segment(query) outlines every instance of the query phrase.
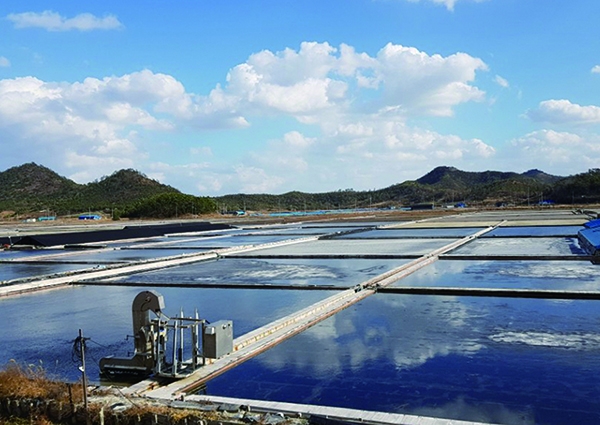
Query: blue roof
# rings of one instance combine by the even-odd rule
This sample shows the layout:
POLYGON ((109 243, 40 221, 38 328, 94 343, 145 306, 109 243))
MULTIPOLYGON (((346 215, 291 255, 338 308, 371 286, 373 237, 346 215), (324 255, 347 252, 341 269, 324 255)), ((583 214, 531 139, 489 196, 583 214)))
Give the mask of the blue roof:
POLYGON ((591 229, 595 228, 600 227, 600 219, 595 219, 597 220, 591 220, 584 224, 584 227, 591 229))
POLYGON ((88 214, 82 214, 84 215, 80 215, 79 218, 81 220, 100 220, 102 216, 93 214, 92 215, 88 214))

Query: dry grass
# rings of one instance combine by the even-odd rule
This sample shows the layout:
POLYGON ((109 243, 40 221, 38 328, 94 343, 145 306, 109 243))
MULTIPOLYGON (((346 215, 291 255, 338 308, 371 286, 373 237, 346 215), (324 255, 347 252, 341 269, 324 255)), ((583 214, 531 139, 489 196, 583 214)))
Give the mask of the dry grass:
POLYGON ((0 418, 0 425, 53 425, 53 423, 49 421, 45 418, 34 418, 32 419, 14 418, 15 417, 7 419, 0 418))
MULTIPOLYGON (((12 360, 4 369, 0 370, 0 398, 16 398, 53 400, 66 402, 70 402, 69 388, 69 384, 50 379, 41 366, 30 365, 24 366, 12 360)), ((75 403, 80 402, 83 396, 81 387, 71 385, 71 396, 75 403)))
MULTIPOLYGON (((176 409, 163 405, 152 404, 146 403, 142 403, 126 409, 122 414, 125 417, 133 419, 138 418, 149 418, 156 414, 160 416, 167 416, 173 421, 177 423, 183 423, 184 419, 188 418, 198 418, 206 420, 218 420, 224 418, 216 412, 199 412, 195 410, 183 409, 176 409)), ((99 414, 99 406, 91 406, 91 417, 97 421, 99 414)))

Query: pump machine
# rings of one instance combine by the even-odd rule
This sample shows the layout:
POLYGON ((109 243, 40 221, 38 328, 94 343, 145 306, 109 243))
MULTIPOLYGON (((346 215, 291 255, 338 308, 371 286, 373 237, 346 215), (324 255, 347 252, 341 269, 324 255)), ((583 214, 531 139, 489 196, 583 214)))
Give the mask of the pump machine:
POLYGON ((182 309, 178 317, 169 318, 162 312, 165 306, 163 296, 156 291, 148 290, 138 294, 133 301, 132 308, 134 351, 132 358, 105 357, 100 360, 100 373, 108 377, 119 376, 125 377, 129 376, 144 377, 151 375, 172 378, 183 378, 207 363, 207 359, 214 359, 222 357, 233 351, 233 326, 231 321, 223 320, 210 324, 204 319, 200 319, 196 310, 194 317, 185 317, 182 309))

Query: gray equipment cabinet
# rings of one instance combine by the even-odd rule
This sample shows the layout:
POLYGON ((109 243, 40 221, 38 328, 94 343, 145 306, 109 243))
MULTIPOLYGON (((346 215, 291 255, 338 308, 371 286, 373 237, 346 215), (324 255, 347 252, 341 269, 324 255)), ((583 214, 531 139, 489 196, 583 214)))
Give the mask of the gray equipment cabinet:
POLYGON ((233 326, 231 320, 222 320, 205 326, 203 337, 203 349, 205 358, 216 359, 231 353, 233 350, 233 326))

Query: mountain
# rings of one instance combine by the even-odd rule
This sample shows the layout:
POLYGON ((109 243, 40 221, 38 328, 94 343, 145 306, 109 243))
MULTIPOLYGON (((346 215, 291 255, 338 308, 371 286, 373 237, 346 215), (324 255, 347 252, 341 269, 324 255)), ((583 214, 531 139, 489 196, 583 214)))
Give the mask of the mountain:
POLYGON ((0 211, 34 212, 42 212, 46 214, 64 214, 68 212, 75 212, 116 208, 123 208, 139 200, 165 193, 180 193, 177 189, 157 182, 134 170, 120 170, 95 182, 84 184, 78 184, 67 178, 59 175, 46 167, 33 163, 29 163, 0 172, 0 211))
POLYGON ((478 172, 468 172, 459 170, 453 167, 438 167, 417 180, 418 183, 453 189, 465 189, 474 185, 488 185, 503 181, 527 181, 539 183, 550 184, 561 179, 561 177, 549 175, 539 170, 530 170, 524 173, 490 171, 478 172))
POLYGON ((553 186, 549 195, 551 199, 559 203, 570 204, 579 204, 600 203, 600 169, 591 169, 587 172, 574 175, 567 177, 556 182, 553 186))
POLYGON ((535 179, 541 182, 544 182, 548 184, 552 184, 564 178, 562 177, 556 176, 545 173, 537 169, 531 169, 522 174, 524 176, 535 179))
POLYGON ((155 180, 150 179, 143 174, 133 169, 126 169, 117 171, 111 175, 103 178, 96 182, 86 184, 82 190, 81 197, 95 204, 104 204, 108 203, 118 205, 127 204, 142 199, 166 193, 181 193, 180 191, 170 186, 162 184, 155 180))
MULTIPOLYGON (((567 204, 600 202, 600 169, 567 177, 554 176, 535 169, 522 173, 493 171, 469 172, 452 167, 437 167, 418 179, 399 183, 382 189, 367 191, 355 191, 351 189, 320 193, 306 193, 295 191, 279 195, 267 194, 235 194, 212 198, 220 211, 245 210, 298 211, 307 210, 403 206, 426 203, 451 204, 458 202, 482 206, 498 204, 533 205, 542 200, 552 200, 567 204)), ((176 199, 175 214, 198 213, 200 209, 199 199, 188 199, 176 189, 158 182, 133 169, 121 170, 88 184, 78 184, 41 165, 29 163, 0 172, 0 211, 28 212, 61 214, 94 210, 141 211, 149 205, 158 205, 166 199, 176 199), (188 212, 181 209, 184 204, 191 205, 188 212)))
POLYGON ((451 167, 438 167, 414 181, 407 181, 374 191, 339 190, 334 192, 314 193, 291 192, 280 195, 259 194, 255 195, 240 194, 223 196, 215 199, 221 209, 228 210, 246 209, 251 210, 302 210, 367 207, 403 206, 428 203, 443 204, 452 204, 460 201, 470 204, 490 204, 503 203, 527 205, 537 201, 546 194, 550 193, 554 184, 564 178, 550 175, 538 170, 531 170, 524 173, 490 171, 478 172, 467 172, 451 167))
POLYGON ((0 210, 18 210, 23 208, 40 210, 49 208, 51 204, 60 203, 71 198, 73 193, 77 191, 80 185, 66 178, 59 175, 50 169, 34 163, 28 163, 23 165, 11 168, 3 172, 0 172, 0 210))

